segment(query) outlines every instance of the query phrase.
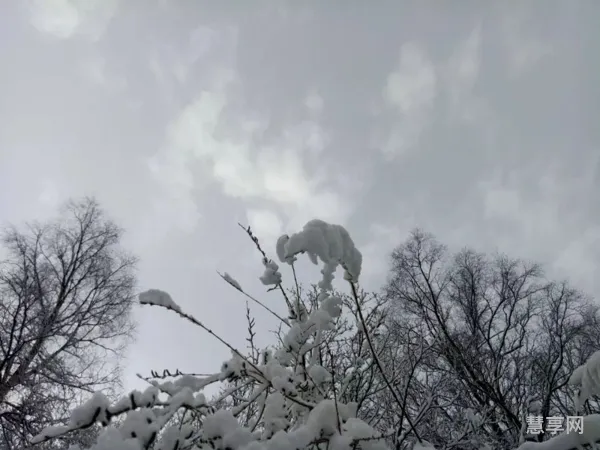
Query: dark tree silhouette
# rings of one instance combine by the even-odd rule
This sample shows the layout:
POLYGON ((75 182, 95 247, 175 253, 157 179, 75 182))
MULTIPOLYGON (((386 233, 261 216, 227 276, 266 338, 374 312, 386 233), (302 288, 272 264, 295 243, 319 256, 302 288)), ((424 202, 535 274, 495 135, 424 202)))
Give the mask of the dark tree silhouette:
POLYGON ((33 435, 38 434, 43 427, 64 421, 72 407, 81 400, 81 395, 100 389, 114 389, 119 386, 119 359, 121 352, 132 336, 134 328, 130 313, 134 298, 134 273, 135 259, 120 247, 122 231, 106 216, 94 199, 68 202, 58 219, 44 224, 29 225, 22 229, 11 227, 3 233, 3 243, 8 256, 0 265, 0 448, 19 448, 33 435))
MULTIPOLYGON (((392 252, 390 277, 386 289, 386 297, 395 308, 398 323, 421 323, 423 328, 421 339, 434 344, 432 348, 436 356, 421 368, 447 376, 443 388, 450 393, 459 393, 453 405, 442 410, 431 420, 431 428, 423 435, 443 449, 469 412, 479 412, 482 416, 475 445, 486 443, 493 448, 515 448, 521 439, 541 439, 549 435, 525 436, 526 427, 525 420, 533 403, 541 405, 538 415, 545 417, 574 415, 574 404, 567 383, 572 371, 585 362, 598 347, 600 339, 600 317, 597 306, 566 282, 557 282, 546 279, 539 265, 501 255, 488 256, 468 249, 452 254, 430 234, 416 229, 407 241, 392 252)), ((588 402, 586 413, 597 410, 596 402, 588 402)))

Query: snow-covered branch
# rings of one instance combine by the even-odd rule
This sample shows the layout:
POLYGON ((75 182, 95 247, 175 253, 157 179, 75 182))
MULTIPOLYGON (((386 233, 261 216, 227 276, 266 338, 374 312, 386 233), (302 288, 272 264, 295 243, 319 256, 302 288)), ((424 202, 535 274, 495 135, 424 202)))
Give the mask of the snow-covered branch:
MULTIPOLYGON (((265 272, 260 278, 263 284, 280 289, 291 316, 285 320, 271 310, 289 328, 280 336, 280 344, 274 349, 264 351, 259 361, 246 356, 192 315, 186 312, 165 292, 154 289, 141 293, 139 299, 141 304, 162 307, 193 323, 230 349, 232 357, 222 365, 221 371, 211 376, 180 375, 172 381, 148 379, 151 385, 144 393, 133 393, 115 404, 110 404, 102 394, 96 393, 86 404, 75 410, 67 426, 48 428, 33 441, 40 442, 98 423, 106 428, 92 450, 121 450, 138 448, 168 450, 200 448, 244 450, 308 449, 327 444, 331 449, 352 450, 359 448, 375 450, 387 448, 386 437, 357 417, 358 404, 339 401, 335 367, 330 372, 323 366, 324 358, 333 363, 334 356, 331 347, 344 331, 343 300, 333 292, 331 283, 338 265, 344 269, 344 278, 355 284, 360 276, 362 258, 346 230, 339 226, 316 220, 310 222, 298 233, 280 238, 277 243, 277 251, 280 261, 292 265, 298 254, 307 253, 313 262, 323 262, 322 276, 312 306, 306 306, 300 298, 300 289, 295 278, 295 294, 292 302, 283 287, 278 264, 268 258, 250 230, 246 230, 262 253, 265 272), (207 385, 218 382, 230 385, 212 400, 207 400, 201 392, 207 385)), ((239 292, 246 294, 239 283, 226 273, 220 276, 239 292)), ((367 324, 363 317, 361 328, 365 334, 367 324)), ((263 303, 250 297, 256 303, 264 307, 263 303)))

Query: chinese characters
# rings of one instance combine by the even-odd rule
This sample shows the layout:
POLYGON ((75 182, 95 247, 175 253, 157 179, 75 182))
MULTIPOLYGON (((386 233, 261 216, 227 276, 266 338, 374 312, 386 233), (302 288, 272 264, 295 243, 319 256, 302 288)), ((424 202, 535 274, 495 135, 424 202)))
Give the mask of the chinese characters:
MULTIPOLYGON (((569 416, 565 417, 555 416, 553 417, 546 417, 546 423, 545 432, 554 435, 566 431, 566 433, 575 433, 583 434, 583 416, 569 416)), ((526 421, 527 425, 527 429, 526 433, 530 435, 538 435, 544 433, 544 418, 541 416, 527 416, 526 421)))

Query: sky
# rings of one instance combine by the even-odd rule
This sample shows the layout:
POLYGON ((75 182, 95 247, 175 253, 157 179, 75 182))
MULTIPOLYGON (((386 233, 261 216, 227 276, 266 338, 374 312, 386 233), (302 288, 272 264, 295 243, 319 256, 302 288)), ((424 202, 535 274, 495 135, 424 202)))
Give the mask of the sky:
MULTIPOLYGON (((600 2, 594 0, 482 1, 306 1, 24 0, 0 4, 0 221, 13 223, 50 217, 67 198, 93 195, 127 232, 123 244, 139 257, 139 289, 164 289, 182 306, 239 349, 246 345, 245 299, 220 278, 217 271, 230 273, 248 291, 282 314, 286 308, 277 293, 268 293, 257 278, 263 273, 259 255, 238 224, 250 225, 271 256, 278 235, 297 231, 313 217, 345 226, 364 255, 362 285, 376 292, 386 280, 388 253, 419 225, 453 249, 469 247, 540 261, 552 277, 567 278, 590 295, 600 296, 600 30, 600 2)), ((127 388, 141 386, 134 374, 166 369, 205 373, 218 371, 229 351, 201 330, 162 309, 136 308, 137 340, 127 355, 124 379, 127 388)), ((260 345, 273 343, 276 323, 254 306, 260 345)), ((316 281, 317 267, 301 265, 303 281, 316 281)))

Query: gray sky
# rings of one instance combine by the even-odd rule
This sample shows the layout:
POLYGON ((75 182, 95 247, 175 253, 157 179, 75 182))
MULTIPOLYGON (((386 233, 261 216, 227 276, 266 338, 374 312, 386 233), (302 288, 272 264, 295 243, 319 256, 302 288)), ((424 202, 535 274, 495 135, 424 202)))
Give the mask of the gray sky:
MULTIPOLYGON (((276 293, 262 293, 260 257, 236 223, 250 224, 269 251, 280 233, 294 231, 315 217, 346 226, 364 255, 363 285, 377 290, 386 276, 386 255, 415 226, 422 226, 451 247, 470 246, 543 261, 551 271, 596 296, 600 290, 600 70, 599 1, 305 1, 23 0, 2 3, 0 13, 0 221, 44 218, 68 196, 96 195, 106 209, 128 231, 126 244, 140 257, 140 288, 164 288, 178 303, 239 347, 245 346, 244 299, 216 275, 216 270, 229 272, 247 289, 281 312, 285 309, 276 293)), ((200 330, 162 310, 143 308, 136 314, 140 322, 139 339, 128 357, 127 386, 137 386, 134 373, 165 368, 199 372, 215 371, 229 353, 200 330)), ((254 308, 262 344, 272 341, 275 323, 254 308)), ((318 269, 307 266, 304 279, 314 279, 318 269)))

